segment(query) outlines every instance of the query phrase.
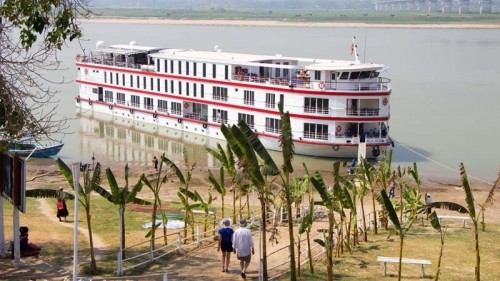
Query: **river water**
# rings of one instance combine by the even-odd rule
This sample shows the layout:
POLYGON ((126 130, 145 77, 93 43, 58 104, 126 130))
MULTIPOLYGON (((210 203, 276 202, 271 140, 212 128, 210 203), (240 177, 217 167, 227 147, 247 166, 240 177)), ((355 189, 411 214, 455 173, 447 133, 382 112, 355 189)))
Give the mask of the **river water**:
MULTIPOLYGON (((392 80, 390 135, 395 139, 394 164, 404 167, 417 163, 423 178, 459 179, 458 167, 460 162, 464 163, 470 177, 492 182, 498 173, 500 160, 500 126, 497 122, 500 118, 500 79, 498 75, 500 68, 500 29, 407 29, 385 28, 278 27, 200 26, 137 24, 82 23, 85 39, 78 44, 72 43, 58 56, 66 70, 47 74, 48 77, 73 80, 77 74, 74 65, 74 56, 94 48, 98 40, 104 41, 105 45, 124 44, 134 41, 139 45, 207 50, 212 50, 216 45, 225 51, 291 56, 339 59, 349 59, 351 36, 356 36, 361 59, 370 62, 386 64, 389 68, 384 75, 392 80)), ((92 155, 103 164, 133 162, 146 170, 153 155, 159 155, 166 149, 170 158, 181 159, 182 148, 186 146, 190 155, 200 168, 214 165, 196 136, 172 135, 166 139, 140 124, 99 122, 96 117, 78 114, 74 106, 74 98, 78 93, 78 86, 73 83, 52 86, 60 92, 59 115, 69 118, 70 134, 63 137, 65 145, 59 156, 69 163, 75 161, 91 162, 92 155), (115 136, 133 134, 137 142, 128 142, 115 136)), ((331 171, 332 159, 314 158, 295 156, 296 167, 301 167, 304 161, 311 170, 331 171)))

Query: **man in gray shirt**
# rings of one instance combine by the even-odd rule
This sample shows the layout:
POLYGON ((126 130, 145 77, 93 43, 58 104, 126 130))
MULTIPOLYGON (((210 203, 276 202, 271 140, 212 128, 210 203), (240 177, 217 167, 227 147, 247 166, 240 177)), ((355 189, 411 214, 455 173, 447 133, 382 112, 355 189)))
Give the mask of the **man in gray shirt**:
POLYGON ((251 255, 255 254, 254 249, 254 245, 252 235, 250 230, 246 228, 247 223, 245 219, 240 219, 240 228, 236 230, 233 236, 233 250, 236 254, 239 261, 240 259, 241 274, 242 278, 246 278, 246 271, 251 260, 251 255))

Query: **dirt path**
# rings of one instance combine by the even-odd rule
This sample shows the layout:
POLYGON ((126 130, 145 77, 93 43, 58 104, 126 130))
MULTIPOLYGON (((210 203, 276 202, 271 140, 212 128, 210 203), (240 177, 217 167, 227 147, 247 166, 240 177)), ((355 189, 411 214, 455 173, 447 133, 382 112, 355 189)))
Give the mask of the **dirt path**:
MULTIPOLYGON (((50 221, 55 223, 59 223, 58 218, 54 215, 52 206, 50 206, 46 199, 39 199, 39 209, 42 214, 50 221)), ((96 259, 100 259, 100 253, 103 249, 107 247, 107 246, 99 236, 93 233, 92 238, 93 236, 93 244, 95 249, 96 259)), ((88 229, 84 227, 79 225, 78 228, 79 233, 84 236, 87 241, 89 241, 89 236, 88 229)), ((64 227, 73 229, 74 225, 73 223, 64 223, 59 225, 61 225, 64 227)))

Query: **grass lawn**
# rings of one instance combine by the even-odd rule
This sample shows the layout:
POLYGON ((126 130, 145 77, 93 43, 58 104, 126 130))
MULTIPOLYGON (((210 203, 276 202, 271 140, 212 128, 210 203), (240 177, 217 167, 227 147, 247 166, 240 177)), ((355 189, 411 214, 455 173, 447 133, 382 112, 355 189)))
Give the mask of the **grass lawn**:
MULTIPOLYGON (((397 236, 388 237, 388 231, 382 230, 377 236, 369 234, 369 242, 362 243, 350 253, 346 249, 340 258, 335 259, 334 273, 336 280, 382 280, 382 265, 375 261, 377 256, 398 256, 399 250, 399 240, 397 236)), ((36 199, 28 198, 28 210, 26 214, 21 214, 20 223, 30 227, 30 242, 40 244, 43 248, 43 253, 45 257, 61 264, 70 265, 73 247, 73 231, 71 227, 62 227, 58 221, 50 220, 39 211, 39 200, 46 200, 54 205, 53 213, 55 218, 55 199, 36 199)), ((451 222, 445 238, 444 253, 440 280, 473 280, 475 261, 473 230, 469 228, 463 229, 460 222, 451 222)), ((94 196, 92 200, 92 222, 93 232, 101 238, 107 247, 102 253, 103 260, 98 261, 100 275, 113 276, 116 266, 116 254, 119 248, 119 225, 118 212, 115 206, 100 197, 94 196)), ((415 224, 405 239, 404 256, 410 258, 427 259, 432 261, 432 265, 425 266, 426 278, 430 280, 435 274, 440 247, 440 242, 438 233, 432 229, 427 221, 423 227, 419 223, 415 224)), ((480 231, 481 269, 481 276, 483 280, 500 280, 500 272, 497 267, 500 257, 500 245, 497 241, 500 231, 500 225, 487 224, 485 232, 480 231)), ((148 230, 142 228, 142 224, 150 221, 152 217, 148 213, 133 212, 129 209, 126 213, 126 231, 127 247, 147 240, 145 236, 148 230)), ((303 276, 300 280, 326 280, 326 269, 322 260, 317 260, 315 264, 315 274, 307 273, 308 268, 307 264, 302 267, 303 276)), ((4 216, 6 240, 10 240, 12 236, 12 209, 11 204, 4 200, 4 216)), ((420 279, 420 267, 416 265, 403 265, 403 280, 411 280, 420 279)), ((397 264, 388 264, 388 276, 383 280, 395 280, 397 276, 397 264)), ((79 234, 79 247, 82 255, 88 247, 88 241, 86 236, 79 234)), ((86 227, 85 212, 80 208, 79 215, 80 227, 86 227)), ((167 202, 168 209, 181 209, 179 203, 167 202)), ((73 202, 69 200, 70 221, 73 217, 73 202)), ((282 232, 280 242, 285 245, 287 236, 282 232)), ((232 211, 226 207, 226 215, 232 211)), ((161 235, 161 231, 157 231, 157 237, 161 235)), ((282 280, 288 280, 285 276, 282 280)))

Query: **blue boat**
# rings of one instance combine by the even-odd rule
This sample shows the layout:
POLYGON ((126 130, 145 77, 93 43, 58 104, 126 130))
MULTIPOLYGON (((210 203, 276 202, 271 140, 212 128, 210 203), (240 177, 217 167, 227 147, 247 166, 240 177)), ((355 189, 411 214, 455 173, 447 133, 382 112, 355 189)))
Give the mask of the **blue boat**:
POLYGON ((33 142, 32 138, 24 138, 20 140, 9 143, 9 152, 18 154, 21 157, 25 157, 46 158, 54 156, 58 154, 62 148, 64 144, 62 143, 57 144, 53 145, 43 145, 33 142))

